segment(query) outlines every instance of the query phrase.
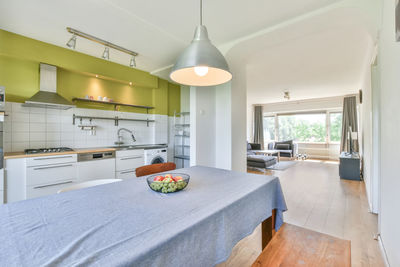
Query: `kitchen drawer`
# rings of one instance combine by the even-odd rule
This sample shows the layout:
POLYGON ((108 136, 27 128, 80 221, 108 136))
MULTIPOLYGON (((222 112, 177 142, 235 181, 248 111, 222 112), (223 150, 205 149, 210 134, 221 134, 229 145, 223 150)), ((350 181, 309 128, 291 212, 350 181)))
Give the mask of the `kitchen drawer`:
POLYGON ((131 156, 127 156, 119 158, 116 159, 116 170, 119 171, 131 169, 136 169, 136 168, 144 165, 144 159, 143 155, 129 155, 131 156))
POLYGON ((136 149, 132 150, 120 150, 116 151, 116 157, 119 158, 127 157, 132 156, 144 156, 144 150, 142 149, 136 149))
POLYGON ((77 172, 76 163, 64 163, 62 164, 58 164, 43 166, 28 167, 26 174, 26 186, 33 185, 37 185, 50 184, 56 181, 68 181, 72 180, 75 181, 77 177, 77 172))
POLYGON ((69 187, 75 184, 73 180, 69 180, 65 181, 62 181, 50 183, 48 184, 32 186, 28 186, 26 192, 26 197, 27 199, 45 196, 55 194, 60 190, 64 188, 69 187))
POLYGON ((52 156, 34 157, 28 158, 26 160, 26 164, 28 167, 45 165, 56 164, 73 162, 77 162, 77 154, 70 154, 66 155, 52 156))
POLYGON ((92 180, 103 179, 115 179, 115 158, 111 158, 113 159, 108 159, 88 161, 78 162, 77 168, 78 172, 78 181, 80 182, 92 180))
POLYGON ((117 171, 116 174, 116 178, 119 179, 126 179, 137 178, 136 175, 135 169, 130 169, 132 170, 117 171))

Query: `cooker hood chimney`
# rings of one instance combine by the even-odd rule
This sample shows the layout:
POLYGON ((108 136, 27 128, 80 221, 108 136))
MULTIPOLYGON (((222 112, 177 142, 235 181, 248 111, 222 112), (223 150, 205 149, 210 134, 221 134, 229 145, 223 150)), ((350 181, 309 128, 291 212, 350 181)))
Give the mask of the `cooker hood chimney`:
POLYGON ((51 65, 40 63, 40 89, 37 93, 27 100, 23 106, 32 107, 39 107, 46 108, 61 109, 65 110, 76 106, 61 96, 57 94, 57 67, 51 65))

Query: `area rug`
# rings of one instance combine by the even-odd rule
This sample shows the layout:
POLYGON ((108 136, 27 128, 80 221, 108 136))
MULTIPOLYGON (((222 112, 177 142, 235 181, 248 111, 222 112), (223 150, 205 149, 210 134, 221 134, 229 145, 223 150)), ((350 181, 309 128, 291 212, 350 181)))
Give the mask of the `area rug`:
POLYGON ((298 163, 295 161, 280 161, 282 162, 278 162, 272 166, 265 168, 269 170, 274 170, 283 171, 293 166, 298 163))

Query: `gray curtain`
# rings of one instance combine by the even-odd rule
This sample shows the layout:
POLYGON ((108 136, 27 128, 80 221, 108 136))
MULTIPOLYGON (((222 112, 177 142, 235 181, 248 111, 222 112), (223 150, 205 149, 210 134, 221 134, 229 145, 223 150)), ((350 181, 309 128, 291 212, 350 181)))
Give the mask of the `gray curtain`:
MULTIPOLYGON (((340 147, 340 151, 350 151, 349 142, 348 131, 349 133, 349 127, 353 128, 352 129, 352 132, 358 132, 357 108, 357 103, 356 96, 352 96, 350 97, 346 97, 345 96, 343 105, 342 128, 342 134, 340 147)), ((353 145, 354 151, 358 152, 359 150, 358 139, 357 140, 353 140, 353 145)))
POLYGON ((263 107, 261 106, 255 106, 254 109, 254 143, 260 144, 261 145, 261 149, 264 149, 264 137, 263 118, 263 107))

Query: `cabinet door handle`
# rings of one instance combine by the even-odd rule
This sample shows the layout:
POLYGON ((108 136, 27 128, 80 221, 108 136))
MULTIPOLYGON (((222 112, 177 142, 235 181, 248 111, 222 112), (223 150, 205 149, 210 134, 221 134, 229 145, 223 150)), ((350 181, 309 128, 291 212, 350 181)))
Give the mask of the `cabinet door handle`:
POLYGON ((64 164, 66 165, 61 165, 49 166, 41 167, 33 168, 33 170, 38 170, 47 169, 56 168, 69 167, 74 165, 71 164, 64 164))
POLYGON ((130 170, 128 171, 123 171, 119 173, 121 174, 134 173, 137 171, 135 170, 130 170))
POLYGON ((67 156, 55 157, 57 156, 53 157, 39 158, 35 158, 32 160, 44 160, 53 159, 68 158, 73 158, 73 156, 67 156))
POLYGON ((119 159, 121 160, 125 160, 134 159, 138 159, 143 157, 141 156, 135 156, 133 157, 128 157, 119 159))
POLYGON ((34 189, 38 189, 54 186, 66 184, 73 183, 73 181, 65 181, 67 182, 62 182, 53 184, 38 186, 34 187, 34 189))

